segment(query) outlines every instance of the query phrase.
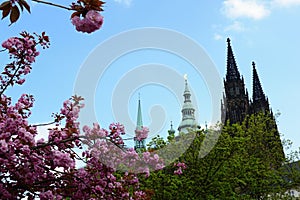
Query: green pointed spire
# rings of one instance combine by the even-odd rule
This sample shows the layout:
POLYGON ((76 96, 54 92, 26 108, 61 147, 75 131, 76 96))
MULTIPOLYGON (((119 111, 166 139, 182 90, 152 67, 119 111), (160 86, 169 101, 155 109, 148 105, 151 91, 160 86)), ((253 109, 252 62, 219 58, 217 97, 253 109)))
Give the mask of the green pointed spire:
POLYGON ((137 119, 136 130, 141 130, 143 126, 142 115, 141 106, 140 97, 140 93, 139 95, 138 106, 137 119))
MULTIPOLYGON (((139 94, 138 107, 137 118, 136 131, 142 130, 143 128, 142 113, 141 108, 140 93, 139 94)), ((134 140, 135 144, 134 149, 139 153, 140 153, 146 148, 145 139, 139 140, 136 138, 138 137, 134 137, 134 140)))

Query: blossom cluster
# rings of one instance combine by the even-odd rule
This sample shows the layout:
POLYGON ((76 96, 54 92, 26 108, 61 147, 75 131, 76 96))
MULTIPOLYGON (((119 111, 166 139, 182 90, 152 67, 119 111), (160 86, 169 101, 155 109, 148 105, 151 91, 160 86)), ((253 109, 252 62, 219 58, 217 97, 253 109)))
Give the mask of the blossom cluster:
POLYGON ((103 23, 103 17, 99 12, 94 10, 91 10, 87 12, 87 13, 84 17, 76 16, 72 17, 71 20, 72 24, 76 27, 76 30, 82 32, 91 33, 101 28, 101 27, 103 23))
MULTIPOLYGON (((133 148, 125 148, 123 145, 124 143, 121 135, 125 134, 124 126, 118 123, 112 123, 109 127, 110 131, 100 128, 99 124, 94 124, 92 129, 86 126, 82 127, 85 134, 85 139, 83 143, 88 145, 89 147, 88 151, 84 152, 84 156, 96 158, 102 163, 111 168, 115 170, 119 170, 126 171, 132 173, 143 173, 148 176, 150 171, 162 169, 164 166, 162 159, 156 154, 148 152, 143 152, 142 154, 138 154, 133 148)), ((143 130, 147 131, 149 129, 144 126, 143 130)))
POLYGON ((148 137, 149 129, 146 127, 142 127, 142 129, 137 129, 135 130, 136 138, 139 142, 140 141, 147 138, 148 137))
POLYGON ((93 32, 101 28, 101 27, 103 23, 103 16, 99 13, 104 10, 102 8, 104 2, 100 0, 79 0, 75 3, 72 3, 71 8, 76 11, 71 15, 71 21, 74 26, 75 26, 77 31, 89 33, 93 32))
MULTIPOLYGON (((85 163, 85 167, 74 171, 73 176, 77 177, 68 183, 68 191, 69 197, 76 199, 89 199, 92 197, 96 199, 145 199, 146 193, 140 190, 139 189, 139 181, 136 173, 143 173, 148 174, 150 170, 160 169, 164 167, 161 159, 156 155, 151 155, 146 152, 140 156, 133 148, 127 149, 119 145, 124 143, 121 136, 125 131, 123 124, 115 123, 110 124, 109 129, 100 128, 100 124, 94 123, 93 127, 83 126, 83 134, 79 137, 82 143, 88 146, 87 150, 83 151, 81 158, 85 163), (121 178, 114 175, 117 171, 122 173, 121 178)), ((53 195, 49 191, 44 195, 53 195)))
MULTIPOLYGON (((76 123, 66 123, 66 126, 56 132, 67 133, 73 133, 68 138, 68 142, 60 138, 55 141, 43 141, 45 140, 34 141, 37 134, 37 126, 29 125, 28 120, 34 99, 31 95, 23 94, 16 104, 12 105, 10 99, 3 94, 1 98, 0 108, 2 112, 0 116, 0 161, 2 165, 0 172, 0 179, 2 180, 0 184, 0 199, 24 198, 26 193, 27 199, 33 199, 39 194, 41 199, 46 199, 52 192, 56 199, 61 199, 62 194, 57 190, 70 182, 64 174, 69 173, 75 170, 75 165, 74 154, 69 147, 75 146, 75 141, 78 137, 79 133, 76 123), (56 177, 58 181, 50 185, 56 177)), ((62 108, 71 111, 66 114, 62 114, 66 119, 70 119, 75 107, 80 107, 83 105, 77 105, 71 109, 66 106, 62 108)))
POLYGON ((139 189, 139 179, 135 173, 129 173, 127 172, 117 173, 122 175, 121 178, 116 175, 116 170, 102 163, 98 158, 91 155, 85 154, 87 161, 85 168, 78 169, 74 175, 78 178, 69 185, 75 189, 71 192, 73 199, 91 199, 92 196, 96 199, 106 199, 110 200, 121 199, 145 199, 145 193, 139 189))
POLYGON ((35 61, 35 57, 39 55, 35 47, 35 41, 30 38, 31 37, 26 36, 25 38, 21 38, 15 37, 10 38, 4 42, 2 43, 2 47, 6 49, 8 49, 10 54, 16 57, 20 57, 20 55, 24 55, 25 59, 22 61, 29 64, 33 63, 35 61))
POLYGON ((109 129, 110 131, 107 130, 99 127, 101 126, 97 123, 93 123, 93 128, 91 128, 85 125, 84 127, 83 125, 83 130, 85 134, 86 138, 87 138, 91 141, 94 141, 98 139, 106 139, 118 146, 123 146, 124 144, 122 137, 125 133, 125 129, 123 125, 119 123, 114 123, 110 124, 109 129))
POLYGON ((178 167, 174 172, 175 175, 180 175, 184 172, 181 170, 185 170, 187 167, 185 163, 181 162, 174 163, 174 166, 177 167, 178 167))
POLYGON ((36 37, 26 32, 22 32, 20 37, 12 37, 8 39, 2 43, 2 47, 7 50, 9 54, 11 59, 14 61, 6 65, 0 77, 0 89, 2 94, 8 85, 20 84, 21 85, 26 81, 21 75, 26 75, 31 72, 32 67, 32 63, 35 62, 35 58, 39 55, 39 53, 36 48, 37 45, 41 45, 43 48, 47 48, 49 45, 49 40, 48 36, 46 36, 44 32, 40 35, 35 35, 36 37))

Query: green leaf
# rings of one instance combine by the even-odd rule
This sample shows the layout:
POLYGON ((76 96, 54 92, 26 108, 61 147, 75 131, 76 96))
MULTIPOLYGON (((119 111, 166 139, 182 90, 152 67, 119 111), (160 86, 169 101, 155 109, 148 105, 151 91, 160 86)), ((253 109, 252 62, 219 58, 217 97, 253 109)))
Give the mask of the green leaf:
POLYGON ((16 5, 12 7, 10 17, 11 24, 17 21, 20 15, 20 12, 17 6, 16 5))

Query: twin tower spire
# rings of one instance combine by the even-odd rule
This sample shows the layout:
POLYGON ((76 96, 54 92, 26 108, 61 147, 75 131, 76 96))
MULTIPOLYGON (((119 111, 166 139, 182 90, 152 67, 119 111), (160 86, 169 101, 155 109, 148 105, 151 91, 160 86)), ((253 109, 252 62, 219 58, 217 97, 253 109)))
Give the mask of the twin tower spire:
POLYGON ((247 90, 245 86, 243 77, 239 73, 229 38, 227 40, 227 69, 226 76, 224 82, 225 95, 223 95, 223 101, 221 102, 222 116, 222 121, 230 121, 230 124, 241 123, 245 118, 247 114, 253 114, 261 112, 261 111, 266 112, 270 111, 268 99, 266 97, 263 91, 254 62, 252 62, 253 74, 253 83, 252 98, 250 101, 247 90))
POLYGON ((276 150, 276 162, 271 164, 278 167, 281 166, 281 163, 285 156, 282 144, 280 138, 280 134, 277 127, 276 120, 269 106, 268 100, 263 91, 254 62, 252 62, 253 74, 253 79, 252 98, 253 99, 249 100, 247 89, 245 89, 244 79, 240 76, 229 39, 227 39, 228 46, 227 47, 227 73, 224 82, 225 95, 223 96, 224 100, 224 103, 221 103, 222 107, 222 121, 230 124, 241 123, 245 121, 246 126, 248 126, 248 122, 246 118, 247 115, 256 115, 260 113, 265 116, 270 117, 269 120, 264 121, 265 125, 265 131, 264 129, 265 139, 265 145, 264 152, 270 156, 274 156, 273 152, 276 150))

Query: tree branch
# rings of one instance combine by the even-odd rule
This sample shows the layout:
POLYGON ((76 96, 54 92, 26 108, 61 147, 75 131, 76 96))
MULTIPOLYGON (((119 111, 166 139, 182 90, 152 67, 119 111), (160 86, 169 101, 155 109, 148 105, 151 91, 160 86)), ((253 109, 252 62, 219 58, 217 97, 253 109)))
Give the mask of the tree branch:
POLYGON ((41 144, 30 148, 33 150, 40 149, 38 148, 43 148, 49 146, 55 145, 68 142, 76 140, 82 138, 82 136, 76 136, 78 137, 73 137, 63 140, 62 140, 58 142, 52 141, 47 143, 41 144))
MULTIPOLYGON (((17 68, 13 74, 10 78, 10 79, 3 88, 0 92, 0 96, 2 96, 2 95, 10 84, 12 83, 14 78, 17 74, 17 72, 21 69, 22 65, 21 63, 22 63, 21 61, 23 60, 19 61, 18 64, 17 68)), ((13 63, 11 63, 6 66, 10 65, 13 65, 13 63)))
POLYGON ((45 4, 57 7, 68 10, 73 10, 75 9, 71 8, 57 4, 55 4, 53 3, 40 0, 31 0, 34 2, 45 4))
POLYGON ((57 122, 54 121, 53 122, 45 123, 40 124, 32 125, 33 127, 44 126, 51 125, 57 122))

